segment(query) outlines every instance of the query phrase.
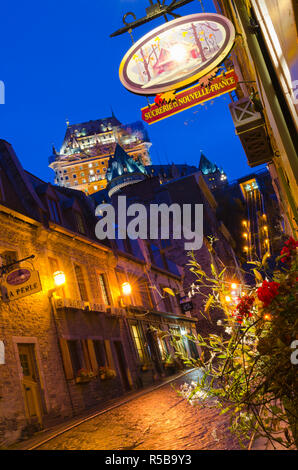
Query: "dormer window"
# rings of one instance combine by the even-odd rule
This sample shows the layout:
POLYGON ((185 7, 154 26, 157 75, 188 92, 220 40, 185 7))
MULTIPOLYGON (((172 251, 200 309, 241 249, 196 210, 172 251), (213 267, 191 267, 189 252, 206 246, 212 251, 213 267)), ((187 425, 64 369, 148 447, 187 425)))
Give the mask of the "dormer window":
POLYGON ((85 226, 83 218, 80 212, 76 211, 74 211, 76 223, 76 227, 78 232, 82 234, 86 234, 85 226))
POLYGON ((58 206, 57 202, 54 199, 48 198, 48 206, 51 220, 56 223, 60 223, 60 218, 58 206))

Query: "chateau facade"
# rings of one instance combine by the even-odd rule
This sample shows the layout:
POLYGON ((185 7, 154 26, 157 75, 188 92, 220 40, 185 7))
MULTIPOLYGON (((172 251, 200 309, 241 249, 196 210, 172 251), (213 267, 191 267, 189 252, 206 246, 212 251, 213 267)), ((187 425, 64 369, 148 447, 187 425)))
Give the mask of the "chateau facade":
POLYGON ((49 167, 55 171, 55 184, 64 187, 68 187, 83 191, 87 194, 91 194, 97 191, 104 189, 107 185, 106 174, 109 159, 114 153, 117 142, 124 148, 133 159, 140 162, 144 165, 150 165, 151 161, 149 153, 149 149, 151 145, 148 135, 142 123, 138 122, 126 125, 121 124, 119 120, 114 115, 104 119, 100 119, 72 125, 67 124, 67 128, 62 146, 58 153, 53 146, 53 152, 49 159, 49 167))

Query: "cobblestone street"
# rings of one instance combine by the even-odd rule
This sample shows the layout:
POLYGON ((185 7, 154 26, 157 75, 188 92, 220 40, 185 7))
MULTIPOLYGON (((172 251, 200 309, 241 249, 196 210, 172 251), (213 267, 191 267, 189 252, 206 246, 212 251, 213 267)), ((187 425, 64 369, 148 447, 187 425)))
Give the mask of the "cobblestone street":
POLYGON ((224 415, 220 416, 217 410, 210 408, 199 409, 188 404, 173 388, 196 379, 198 372, 193 372, 169 384, 164 386, 145 395, 132 400, 128 403, 86 422, 39 447, 40 450, 122 450, 189 450, 240 449, 237 440, 228 431, 228 417, 224 415))

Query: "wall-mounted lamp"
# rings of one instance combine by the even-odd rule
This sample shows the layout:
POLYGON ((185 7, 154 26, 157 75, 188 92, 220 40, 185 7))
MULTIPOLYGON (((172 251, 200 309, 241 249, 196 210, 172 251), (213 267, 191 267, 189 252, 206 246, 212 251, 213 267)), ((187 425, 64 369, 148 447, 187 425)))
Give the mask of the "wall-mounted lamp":
POLYGON ((60 287, 65 284, 66 280, 65 273, 62 271, 57 271, 53 273, 53 277, 54 281, 56 287, 60 287))
POLYGON ((121 287, 122 289, 122 294, 126 296, 127 296, 131 295, 132 291, 132 288, 130 283, 128 282, 124 282, 121 287))

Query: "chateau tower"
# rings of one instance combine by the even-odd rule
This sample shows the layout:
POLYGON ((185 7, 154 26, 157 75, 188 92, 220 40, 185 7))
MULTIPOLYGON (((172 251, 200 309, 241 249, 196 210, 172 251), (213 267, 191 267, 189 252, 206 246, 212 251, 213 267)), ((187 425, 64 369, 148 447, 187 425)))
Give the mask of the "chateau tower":
POLYGON ((127 125, 123 125, 112 113, 112 116, 104 119, 100 119, 72 125, 68 123, 63 143, 59 152, 53 147, 53 152, 49 159, 49 167, 55 171, 55 184, 83 191, 87 194, 91 194, 105 188, 107 184, 106 175, 110 157, 114 155, 118 142, 128 154, 131 159, 140 162, 144 165, 151 165, 151 159, 149 153, 149 149, 151 145, 147 132, 141 122, 137 122, 127 125))

